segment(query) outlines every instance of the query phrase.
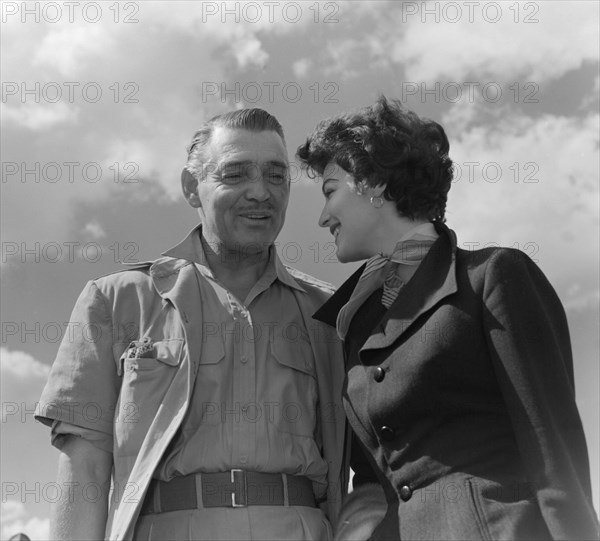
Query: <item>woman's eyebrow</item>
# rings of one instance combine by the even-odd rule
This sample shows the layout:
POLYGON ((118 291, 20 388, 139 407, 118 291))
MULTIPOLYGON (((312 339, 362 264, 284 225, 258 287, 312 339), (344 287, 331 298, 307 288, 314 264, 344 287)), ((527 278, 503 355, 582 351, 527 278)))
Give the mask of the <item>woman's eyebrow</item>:
POLYGON ((340 181, 336 178, 331 178, 331 177, 324 180, 322 186, 322 191, 324 194, 325 187, 328 183, 333 182, 338 182, 340 181))

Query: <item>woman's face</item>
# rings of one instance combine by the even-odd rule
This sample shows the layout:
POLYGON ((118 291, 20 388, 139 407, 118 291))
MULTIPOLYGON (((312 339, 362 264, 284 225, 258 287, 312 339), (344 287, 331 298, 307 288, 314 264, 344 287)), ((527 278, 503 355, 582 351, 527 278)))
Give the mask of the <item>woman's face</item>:
POLYGON ((380 209, 375 208, 370 202, 371 193, 360 193, 354 181, 354 177, 338 165, 332 162, 326 166, 323 175, 323 181, 322 190, 325 197, 325 204, 319 220, 319 226, 329 228, 334 237, 337 248, 337 257, 340 262, 348 262, 357 261, 369 258, 377 253, 373 245, 373 236, 381 222, 380 209))

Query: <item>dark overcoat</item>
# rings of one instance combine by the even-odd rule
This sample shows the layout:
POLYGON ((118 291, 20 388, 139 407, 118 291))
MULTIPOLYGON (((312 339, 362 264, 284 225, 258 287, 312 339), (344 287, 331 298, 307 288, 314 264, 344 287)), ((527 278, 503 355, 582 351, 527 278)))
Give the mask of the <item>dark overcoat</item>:
MULTIPOLYGON (((391 307, 374 318, 364 304, 353 320, 347 340, 347 375, 344 391, 344 406, 358 445, 353 448, 353 464, 358 482, 369 478, 359 447, 386 492, 388 512, 371 539, 598 539, 598 522, 592 505, 587 447, 575 400, 572 356, 566 317, 558 297, 543 273, 527 255, 515 249, 496 248, 468 251, 457 248, 455 233, 444 225, 435 224, 440 236, 409 282, 402 289, 391 307), (365 343, 352 354, 352 333, 364 333, 365 343)), ((361 273, 360 268, 313 317, 334 325, 340 308, 347 302, 361 273)))

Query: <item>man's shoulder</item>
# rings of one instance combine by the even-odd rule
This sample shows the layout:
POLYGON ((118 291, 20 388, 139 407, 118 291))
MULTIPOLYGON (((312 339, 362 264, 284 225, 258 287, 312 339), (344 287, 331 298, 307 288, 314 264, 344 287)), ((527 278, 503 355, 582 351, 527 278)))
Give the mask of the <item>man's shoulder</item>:
POLYGON ((315 290, 319 291, 328 296, 332 295, 335 291, 334 285, 318 279, 313 276, 298 270, 292 267, 285 266, 286 271, 305 289, 315 290))
POLYGON ((121 266, 113 271, 98 277, 93 280, 99 287, 120 287, 131 284, 141 284, 145 282, 152 283, 152 276, 163 276, 177 272, 184 266, 190 264, 189 261, 177 259, 168 256, 164 256, 154 260, 132 263, 121 263, 121 266))

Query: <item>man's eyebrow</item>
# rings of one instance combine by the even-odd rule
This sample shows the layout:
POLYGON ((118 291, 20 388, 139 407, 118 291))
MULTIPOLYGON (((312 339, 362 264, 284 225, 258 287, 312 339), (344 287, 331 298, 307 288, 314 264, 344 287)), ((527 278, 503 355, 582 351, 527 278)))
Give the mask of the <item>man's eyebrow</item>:
POLYGON ((285 162, 284 162, 277 160, 273 160, 265 163, 265 165, 279 167, 283 168, 287 168, 288 166, 289 165, 285 162))
MULTIPOLYGON (((251 160, 245 160, 243 161, 224 161, 219 164, 219 168, 223 169, 224 168, 236 167, 240 167, 252 165, 257 165, 251 160)), ((288 168, 288 164, 285 162, 277 160, 273 160, 264 163, 263 165, 274 167, 273 166, 284 168, 288 168)))
POLYGON ((252 161, 248 160, 244 161, 224 161, 219 163, 218 166, 220 169, 229 168, 241 167, 249 165, 253 164, 252 163, 252 161))

